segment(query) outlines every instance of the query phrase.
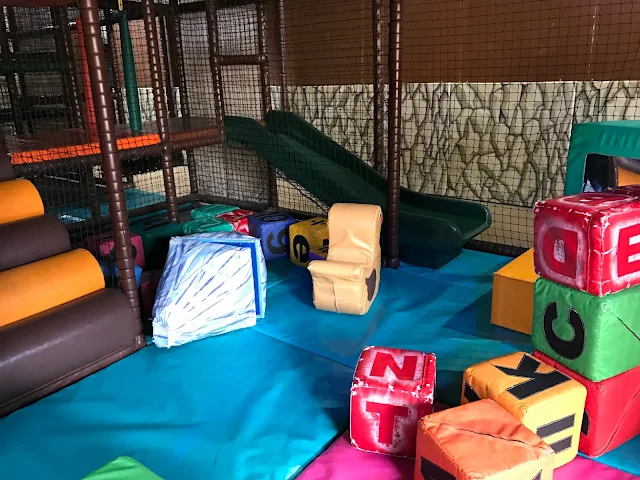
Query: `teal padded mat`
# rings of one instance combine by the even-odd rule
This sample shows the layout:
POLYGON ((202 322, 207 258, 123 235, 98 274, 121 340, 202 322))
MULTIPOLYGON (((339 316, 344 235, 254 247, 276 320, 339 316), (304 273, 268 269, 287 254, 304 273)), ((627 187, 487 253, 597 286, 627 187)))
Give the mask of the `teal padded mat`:
POLYGON ((283 479, 296 474, 338 434, 348 427, 348 402, 352 370, 248 329, 166 350, 151 346, 57 393, 0 420, 0 478, 34 480, 79 479, 119 456, 131 456, 164 479, 283 479))
MULTIPOLYGON (((377 344, 433 351, 438 356, 437 400, 444 403, 458 403, 462 371, 470 364, 520 349, 532 350, 529 337, 489 324, 492 274, 510 259, 466 250, 462 255, 438 271, 403 265, 399 271, 383 270, 379 296, 367 316, 348 316, 314 310, 311 301, 311 282, 308 272, 285 261, 269 262, 267 317, 253 329, 240 331, 167 350, 151 346, 94 375, 0 421, 0 478, 41 479, 78 479, 119 456, 131 456, 165 479, 291 479, 349 424, 349 389, 353 368, 363 345, 377 344)), ((598 459, 604 463, 640 475, 640 437, 598 459)))
POLYGON ((489 324, 493 272, 508 262, 507 258, 467 251, 438 271, 404 265, 399 271, 383 269, 381 275, 382 281, 378 296, 367 315, 361 316, 343 315, 316 310, 312 304, 312 287, 310 275, 306 270, 285 261, 279 264, 270 263, 270 287, 268 294, 266 317, 255 327, 257 331, 308 350, 354 369, 362 348, 368 344, 430 351, 436 354, 438 374, 436 384, 438 401, 449 404, 459 403, 462 373, 469 365, 518 350, 531 350, 531 337, 489 324))

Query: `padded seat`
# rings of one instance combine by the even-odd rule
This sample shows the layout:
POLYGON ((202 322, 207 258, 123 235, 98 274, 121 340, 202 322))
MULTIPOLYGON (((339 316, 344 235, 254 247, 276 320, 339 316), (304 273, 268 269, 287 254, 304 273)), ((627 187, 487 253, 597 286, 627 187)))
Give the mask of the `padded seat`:
POLYGON ((139 334, 139 326, 134 313, 126 297, 113 289, 104 289, 59 307, 0 328, 0 417, 37 400, 98 370, 131 353, 144 345, 144 337, 139 334))
POLYGON ((366 314, 377 294, 380 277, 381 259, 380 236, 382 221, 382 209, 376 205, 346 204, 334 204, 329 211, 328 218, 329 247, 327 259, 312 261, 308 267, 313 279, 313 299, 315 307, 321 310, 352 314, 366 314))

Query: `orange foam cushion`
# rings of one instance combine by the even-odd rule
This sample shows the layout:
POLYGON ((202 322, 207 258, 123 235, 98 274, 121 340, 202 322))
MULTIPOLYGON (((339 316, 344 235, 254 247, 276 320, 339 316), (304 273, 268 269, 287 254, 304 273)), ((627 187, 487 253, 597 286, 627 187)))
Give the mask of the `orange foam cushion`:
POLYGON ((102 289, 105 287, 104 278, 97 260, 87 251, 83 249, 78 249, 12 269, 0 273, 0 327, 56 307, 102 289))
POLYGON ((36 188, 30 181, 22 179, 0 182, 0 224, 3 224, 30 218, 44 214, 44 206, 40 196, 36 188))
POLYGON ((416 461, 414 473, 414 480, 429 478, 460 480, 490 479, 495 480, 551 480, 553 474, 554 451, 541 439, 525 427, 514 417, 492 400, 486 399, 425 416, 419 422, 418 428, 416 461))

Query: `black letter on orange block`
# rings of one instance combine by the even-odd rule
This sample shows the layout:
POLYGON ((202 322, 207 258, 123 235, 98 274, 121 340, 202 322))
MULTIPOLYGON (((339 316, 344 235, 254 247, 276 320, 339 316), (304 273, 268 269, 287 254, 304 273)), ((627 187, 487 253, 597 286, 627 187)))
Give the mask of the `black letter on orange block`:
MULTIPOLYGON (((571 415, 563 418, 537 428, 536 434, 541 438, 545 438, 573 427, 575 422, 575 415, 571 415)), ((554 451, 557 454, 571 447, 572 441, 572 437, 570 436, 550 444, 549 445, 554 451)))
POLYGON ((413 355, 405 356, 403 360, 403 366, 400 368, 391 354, 384 352, 376 352, 374 360, 369 375, 375 377, 382 377, 386 374, 386 369, 389 368, 398 380, 414 380, 416 372, 418 356, 413 355))
POLYGON ((507 375, 517 377, 528 378, 528 380, 508 388, 507 391, 520 400, 521 400, 566 382, 571 379, 557 370, 553 370, 547 373, 538 373, 537 370, 541 363, 534 358, 525 354, 516 369, 494 365, 494 367, 507 375))
POLYGON ((572 340, 567 341, 560 338, 556 335, 553 329, 553 323, 558 317, 556 302, 552 302, 546 308, 544 314, 544 332, 546 340, 554 351, 566 359, 573 360, 578 358, 583 352, 585 344, 585 329, 584 324, 579 314, 572 308, 569 310, 569 322, 574 332, 574 336, 572 340))
POLYGON ((469 403, 470 402, 474 402, 480 400, 480 398, 478 395, 469 384, 465 380, 463 390, 463 394, 469 403))
POLYGON ((409 408, 405 406, 401 406, 388 404, 384 404, 367 401, 366 404, 366 411, 369 413, 375 413, 379 414, 378 442, 386 444, 392 444, 396 417, 407 417, 409 414, 409 408))
POLYGON ((456 477, 423 457, 421 457, 421 474, 424 480, 455 480, 456 477))

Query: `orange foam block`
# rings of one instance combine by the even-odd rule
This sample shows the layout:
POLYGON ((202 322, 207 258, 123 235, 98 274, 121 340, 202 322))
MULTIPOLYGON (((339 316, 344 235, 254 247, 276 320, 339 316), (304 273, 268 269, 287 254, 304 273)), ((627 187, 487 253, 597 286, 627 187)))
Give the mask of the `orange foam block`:
POLYGON ((105 288, 103 274, 97 261, 89 251, 78 249, 42 260, 1 272, 0 277, 0 327, 40 313, 105 288))
POLYGON ((30 181, 22 179, 0 182, 0 224, 4 224, 34 217, 44 214, 44 206, 40 196, 36 188, 30 181))
POLYGON ((489 398, 422 417, 418 425, 417 446, 414 480, 476 480, 480 479, 505 480, 552 480, 554 463, 554 452, 546 443, 493 401, 489 398))
POLYGON ((500 326, 523 333, 531 335, 532 331, 533 313, 534 281, 539 277, 534 270, 534 263, 533 248, 529 250, 499 270, 494 275, 493 283, 492 304, 491 323, 500 326))

